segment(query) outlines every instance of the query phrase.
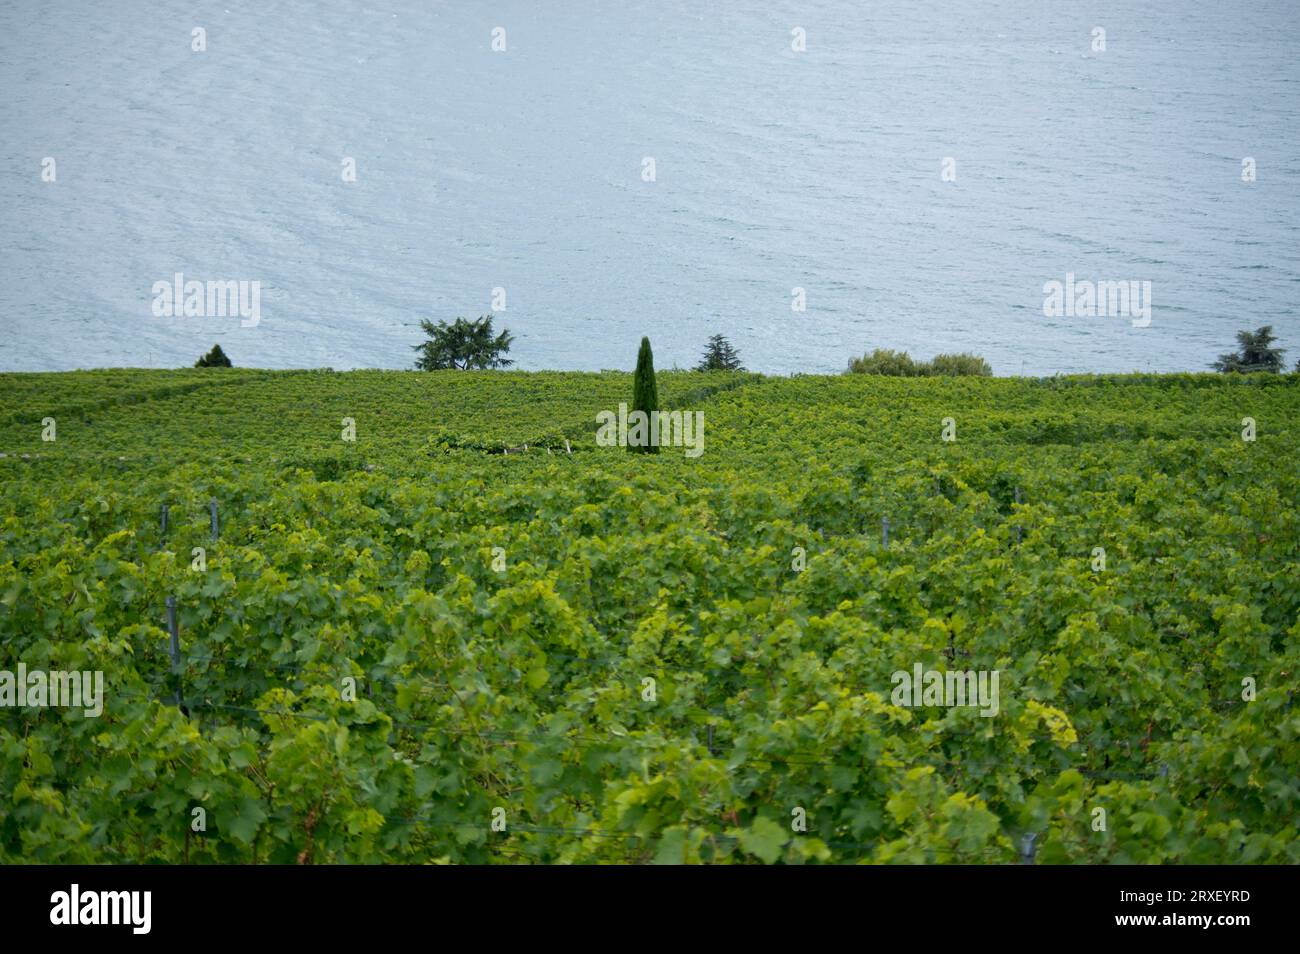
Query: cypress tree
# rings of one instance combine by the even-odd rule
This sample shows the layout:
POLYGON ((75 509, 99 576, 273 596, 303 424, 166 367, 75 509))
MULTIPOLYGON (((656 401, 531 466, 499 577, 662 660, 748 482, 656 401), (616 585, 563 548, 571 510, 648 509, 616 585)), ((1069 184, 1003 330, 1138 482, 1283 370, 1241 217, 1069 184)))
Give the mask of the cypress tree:
MULTIPOLYGON (((651 412, 657 412, 659 408, 652 350, 648 337, 643 337, 640 345, 634 379, 634 389, 632 411, 644 411, 649 422, 651 412)), ((651 434, 647 433, 646 444, 639 446, 633 445, 629 440, 629 450, 635 452, 658 453, 658 446, 650 443, 651 434)))

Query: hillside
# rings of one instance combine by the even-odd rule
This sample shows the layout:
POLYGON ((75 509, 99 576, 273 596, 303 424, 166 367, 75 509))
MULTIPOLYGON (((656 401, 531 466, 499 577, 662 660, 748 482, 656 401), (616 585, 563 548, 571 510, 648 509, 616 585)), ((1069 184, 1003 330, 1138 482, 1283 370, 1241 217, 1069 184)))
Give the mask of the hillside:
POLYGON ((704 414, 703 455, 670 446, 654 457, 596 444, 596 414, 632 399, 626 373, 187 370, 0 374, 0 670, 103 670, 104 713, 9 707, 0 716, 1 862, 684 862, 1069 862, 1300 863, 1300 711, 1292 708, 1300 643, 1300 376, 1185 376, 940 379, 660 373, 664 406, 704 414), (898 705, 898 676, 922 671, 997 673, 995 704, 898 705), (173 597, 181 657, 169 655, 167 600, 173 597))

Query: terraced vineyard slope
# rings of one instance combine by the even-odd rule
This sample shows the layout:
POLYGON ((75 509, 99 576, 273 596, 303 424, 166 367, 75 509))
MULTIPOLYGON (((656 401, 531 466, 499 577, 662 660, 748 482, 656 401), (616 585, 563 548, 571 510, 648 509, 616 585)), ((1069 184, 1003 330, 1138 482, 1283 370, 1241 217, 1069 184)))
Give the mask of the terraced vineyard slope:
POLYGON ((1300 383, 1296 376, 931 379, 660 373, 663 406, 704 413, 703 454, 634 455, 596 443, 596 414, 632 400, 628 373, 278 372, 209 370, 0 374, 0 670, 103 672, 103 711, 11 705, 0 710, 0 862, 524 863, 529 862, 1300 863, 1300 710, 1293 706, 1300 655, 1300 383), (980 700, 901 694, 905 681, 927 673, 970 673, 980 700), (180 654, 171 652, 170 600, 180 654))

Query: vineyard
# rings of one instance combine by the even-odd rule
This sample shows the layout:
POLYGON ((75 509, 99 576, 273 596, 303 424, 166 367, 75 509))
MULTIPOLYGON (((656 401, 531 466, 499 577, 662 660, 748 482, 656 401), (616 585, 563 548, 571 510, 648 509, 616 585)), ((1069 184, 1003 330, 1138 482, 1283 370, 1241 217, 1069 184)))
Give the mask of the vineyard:
POLYGON ((0 709, 0 863, 1300 863, 1300 469, 1300 375, 1185 375, 1021 379, 836 377, 674 372, 657 375, 664 406, 704 412, 704 453, 641 455, 595 443, 596 415, 631 399, 631 375, 620 373, 186 370, 0 374, 0 670, 103 671, 103 712, 12 706, 0 709), (997 714, 962 705, 897 705, 894 676, 917 668, 999 673, 997 714))

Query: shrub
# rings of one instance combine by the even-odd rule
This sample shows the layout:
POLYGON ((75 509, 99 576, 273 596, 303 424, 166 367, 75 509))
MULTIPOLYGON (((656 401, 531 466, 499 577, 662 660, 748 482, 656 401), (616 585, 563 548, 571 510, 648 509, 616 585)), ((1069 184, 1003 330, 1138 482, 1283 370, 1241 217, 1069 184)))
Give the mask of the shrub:
POLYGON ((896 376, 992 376, 992 369, 986 360, 974 354, 966 353, 937 355, 931 362, 914 361, 907 352, 897 352, 886 349, 876 349, 869 355, 849 360, 848 373, 858 373, 896 376))
POLYGON ((849 360, 849 373, 877 374, 895 376, 919 376, 925 374, 924 365, 919 365, 905 352, 897 352, 886 349, 877 349, 869 355, 849 360))
POLYGON ((938 354, 929 364, 929 374, 940 376, 992 376, 992 369, 988 362, 981 357, 970 353, 938 354))

